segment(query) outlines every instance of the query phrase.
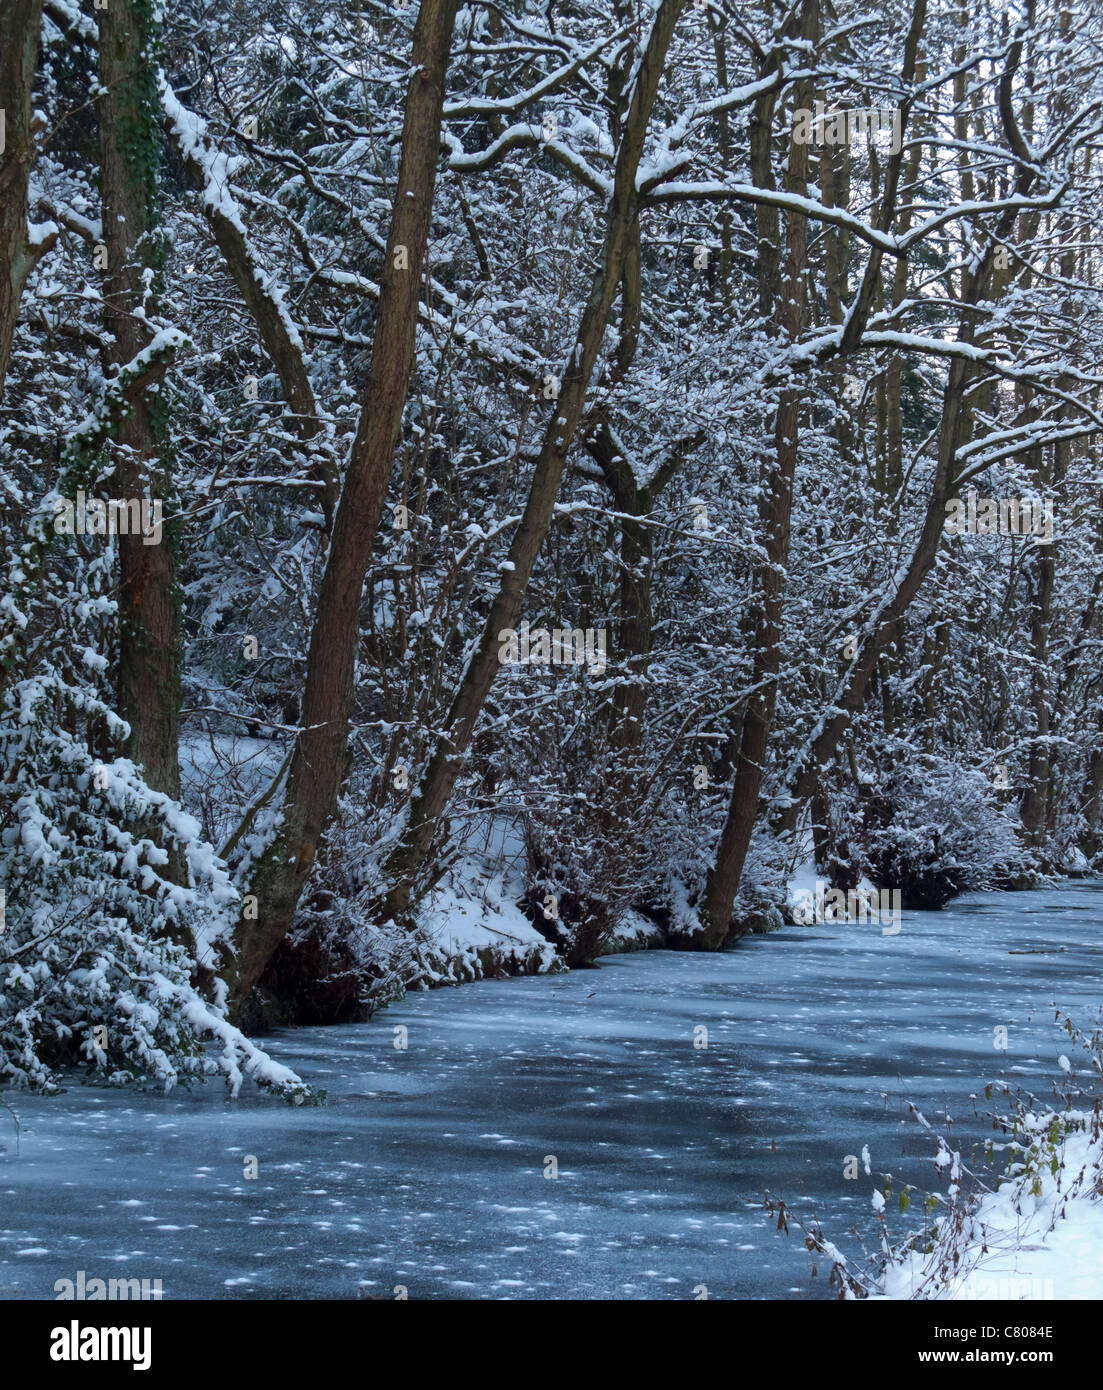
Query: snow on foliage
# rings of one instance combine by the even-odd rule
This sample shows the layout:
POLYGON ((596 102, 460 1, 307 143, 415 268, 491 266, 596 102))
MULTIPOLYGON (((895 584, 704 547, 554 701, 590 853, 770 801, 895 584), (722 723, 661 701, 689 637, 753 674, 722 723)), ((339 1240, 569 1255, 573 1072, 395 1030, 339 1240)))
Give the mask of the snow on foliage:
POLYGON ((284 1090, 302 1088, 297 1076, 269 1060, 226 1021, 216 1002, 202 1000, 191 978, 196 965, 211 969, 239 902, 224 867, 200 836, 198 823, 167 797, 148 788, 131 761, 99 758, 69 728, 76 716, 100 719, 118 735, 119 722, 91 690, 69 687, 48 670, 8 687, 0 712, 0 759, 9 772, 0 785, 0 874, 6 896, 5 928, 0 937, 0 1083, 56 1090, 64 1067, 76 1064, 109 1085, 147 1078, 170 1088, 180 1080, 222 1071, 236 1095, 245 1074, 284 1090), (206 1055, 205 1042, 213 1037, 220 1044, 217 1058, 206 1055), (185 868, 182 876, 172 873, 173 857, 185 868))
MULTIPOLYGON (((908 1183, 896 1191, 891 1173, 881 1176, 870 1197, 880 1228, 880 1250, 868 1253, 865 1265, 843 1256, 814 1218, 806 1224, 783 1206, 783 1213, 799 1221, 814 1259, 824 1258, 841 1298, 908 1300, 1040 1300, 1098 1298, 1103 1280, 1103 1134, 1099 1090, 1103 1082, 1103 1034, 1079 1031, 1067 1017, 1062 1025, 1083 1056, 1084 1085, 1064 1053, 1058 1059, 1064 1103, 1051 1107, 1000 1082, 985 1087, 986 1099, 997 1093, 1011 1101, 1008 1109, 985 1115, 997 1136, 984 1145, 985 1164, 968 1167, 962 1155, 909 1103, 913 1117, 936 1141, 933 1167, 937 1186, 926 1192, 908 1183), (908 1222, 916 1209, 923 1212, 923 1226, 902 1236, 890 1234, 888 1219, 890 1200, 908 1222)), ((862 1151, 867 1175, 869 1153, 862 1151)))

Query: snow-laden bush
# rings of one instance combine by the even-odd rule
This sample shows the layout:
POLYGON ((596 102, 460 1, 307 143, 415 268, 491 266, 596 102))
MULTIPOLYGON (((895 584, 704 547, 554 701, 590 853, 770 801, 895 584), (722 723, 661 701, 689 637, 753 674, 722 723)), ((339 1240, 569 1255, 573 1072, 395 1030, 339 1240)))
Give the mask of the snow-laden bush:
POLYGON ((757 828, 753 834, 733 908, 733 934, 764 933, 781 929, 787 922, 787 885, 795 869, 793 847, 783 838, 770 833, 767 829, 757 828))
POLYGON ((613 936, 630 900, 623 880, 631 851, 629 830, 611 837, 610 810, 598 797, 579 796, 576 804, 545 811, 543 807, 526 813, 523 820, 529 886, 523 903, 537 929, 553 944, 569 964, 590 964, 613 936))
POLYGON ((524 809, 518 819, 526 859, 527 885, 522 906, 530 921, 570 965, 592 963, 610 943, 630 906, 638 904, 657 861, 656 850, 663 838, 653 797, 647 794, 648 771, 638 754, 611 746, 607 710, 600 702, 608 687, 594 676, 546 679, 526 673, 512 678, 517 691, 528 681, 535 696, 544 695, 538 714, 526 713, 522 732, 502 771, 524 809))
POLYGON ((926 757, 921 760, 899 762, 883 774, 844 815, 842 829, 865 873, 878 888, 899 889, 905 908, 937 909, 959 894, 996 886, 1025 867, 1017 835, 1018 823, 1011 809, 999 803, 988 779, 979 771, 964 769, 940 758, 926 757))
POLYGON ((0 712, 0 881, 5 895, 4 929, 0 935, 0 1085, 57 1090, 64 1069, 81 1065, 103 1084, 148 1079, 169 1087, 182 1079, 223 1071, 236 1094, 245 1073, 301 1099, 306 1090, 293 1073, 268 1059, 225 1019, 217 986, 212 1001, 201 996, 192 981, 193 967, 212 982, 220 945, 228 933, 237 894, 195 821, 168 797, 149 789, 130 760, 94 757, 81 731, 98 724, 111 742, 126 736, 126 726, 98 699, 91 685, 43 665, 35 676, 8 685, 0 712), (207 1053, 211 1039, 221 1048, 217 1057, 207 1053))
POLYGON ((637 766, 595 761, 591 767, 581 755, 568 764, 564 780, 572 791, 558 794, 549 787, 545 801, 525 811, 522 828, 528 867, 528 889, 523 903, 531 920, 570 965, 590 963, 608 949, 632 911, 642 912, 684 942, 702 930, 698 910, 714 836, 705 814, 676 791, 660 798, 638 796, 647 779, 637 766), (708 826, 699 836, 691 833, 699 822, 708 826))
MULTIPOLYGON (((696 938, 704 929, 699 913, 725 808, 719 798, 669 798, 655 818, 654 850, 662 872, 655 886, 638 898, 638 905, 660 924, 675 946, 692 949, 696 938)), ((726 940, 729 946, 747 934, 763 934, 782 929, 788 920, 788 884, 795 870, 795 861, 806 850, 760 826, 753 833, 734 901, 726 940)))

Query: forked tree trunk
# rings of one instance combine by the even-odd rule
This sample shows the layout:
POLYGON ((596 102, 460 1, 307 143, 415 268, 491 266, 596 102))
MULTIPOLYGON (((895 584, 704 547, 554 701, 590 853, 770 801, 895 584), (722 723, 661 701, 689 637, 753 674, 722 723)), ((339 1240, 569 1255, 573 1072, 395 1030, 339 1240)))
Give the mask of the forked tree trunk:
MULTIPOLYGON (((702 929, 682 943, 717 950, 728 935, 731 913, 758 812, 758 802, 776 701, 784 571, 788 553, 788 535, 798 419, 798 393, 791 391, 782 394, 775 431, 776 465, 763 516, 767 561, 760 573, 761 612, 755 642, 754 694, 745 714, 732 797, 714 863, 708 875, 699 915, 702 929)), ((880 285, 883 251, 872 248, 858 292, 840 335, 839 353, 844 356, 859 345, 880 285)), ((798 267, 804 265, 805 219, 791 217, 786 302, 778 311, 778 321, 795 335, 804 289, 798 267)), ((887 230, 895 214, 904 161, 903 146, 887 160, 878 219, 881 231, 887 230)), ((914 80, 921 36, 926 22, 926 0, 915 0, 905 46, 901 77, 906 86, 914 80)), ((814 792, 821 767, 834 752, 841 724, 827 750, 827 756, 802 765, 802 802, 814 792)), ((899 615, 895 613, 886 631, 880 631, 876 647, 860 652, 862 694, 877 658, 899 615)), ((807 148, 791 142, 788 180, 803 180, 807 174, 807 148)), ((756 150, 756 129, 752 126, 752 156, 756 183, 769 175, 769 146, 756 150)), ((805 6, 801 24, 802 38, 809 39, 818 33, 818 11, 814 0, 805 6)), ((765 279, 773 270, 759 224, 760 261, 765 279)), ((811 83, 804 83, 806 95, 811 94, 811 83)), ((800 806, 794 809, 793 826, 800 806)))
POLYGON ((566 458, 577 428, 609 315, 632 247, 639 202, 636 179, 649 119, 665 64, 666 54, 685 0, 662 0, 644 51, 618 151, 601 258, 539 454, 522 519, 517 528, 484 631, 469 662, 412 804, 405 833, 384 867, 392 885, 384 908, 396 920, 406 920, 416 880, 428 857, 478 719, 499 667, 499 633, 517 626, 526 589, 552 517, 566 458))
MULTIPOLYGON (((971 413, 965 396, 973 369, 965 359, 956 356, 951 362, 944 391, 935 474, 922 527, 903 576, 870 619, 861 638, 858 653, 843 676, 824 715, 792 761, 772 827, 778 834, 794 831, 804 804, 815 792, 820 768, 826 766, 855 713, 860 710, 872 670, 933 564, 943 533, 947 502, 957 485, 956 452, 968 439, 971 413)), ((1013 208, 1003 211, 976 268, 963 273, 959 340, 968 347, 974 343, 977 303, 991 292, 998 248, 1010 238, 1018 215, 1013 208)), ((1023 41, 1013 42, 998 88, 998 104, 1005 135, 1020 165, 1013 189, 1017 197, 1025 197, 1037 181, 1037 172, 1030 164, 1030 150, 1022 136, 1013 107, 1014 82, 1022 59, 1023 41)))

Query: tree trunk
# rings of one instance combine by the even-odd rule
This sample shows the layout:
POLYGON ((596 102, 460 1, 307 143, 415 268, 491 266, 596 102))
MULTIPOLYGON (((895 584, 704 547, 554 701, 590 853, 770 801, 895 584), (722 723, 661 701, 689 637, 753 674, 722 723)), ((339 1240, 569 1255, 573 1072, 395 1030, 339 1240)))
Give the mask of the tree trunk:
POLYGON ((415 881, 429 853, 478 719, 499 666, 499 632, 516 628, 527 586, 551 520, 565 462, 577 428, 613 301, 623 277, 639 207, 636 179, 646 131, 670 41, 685 0, 661 0, 642 60, 619 148, 601 258, 540 452, 523 515, 512 541, 507 564, 482 635, 472 655, 411 807, 406 831, 384 868, 392 883, 384 910, 398 921, 407 917, 415 881))
MULTIPOLYGON (((967 442, 972 413, 965 395, 973 368, 961 357, 953 358, 944 391, 935 475, 923 525, 902 579, 873 614, 862 637, 858 653, 844 675, 824 715, 793 761, 772 827, 778 833, 792 833, 799 819, 802 806, 815 791, 819 770, 833 756, 841 736, 862 704, 871 672, 933 564, 943 532, 947 502, 957 484, 956 451, 967 442)), ((1010 237, 1017 215, 1013 208, 1003 211, 975 271, 963 270, 959 341, 970 346, 975 339, 976 305, 990 292, 998 247, 1010 237)), ((1021 62, 1023 45, 1021 38, 1013 44, 999 86, 1000 114, 1008 140, 1020 163, 1014 191, 1020 198, 1029 192, 1038 177, 1029 165, 1029 149, 1023 139, 1012 106, 1013 83, 1021 62)))
POLYGON ((0 157, 0 345, 0 393, 2 397, 21 296, 28 275, 36 260, 52 245, 57 233, 32 245, 28 232, 28 178, 33 157, 31 101, 41 26, 42 0, 5 0, 0 10, 0 106, 5 116, 5 142, 0 157))
MULTIPOLYGON (((1030 612, 1032 662, 1031 673, 1031 701, 1034 729, 1028 760, 1027 781, 1020 811, 1026 842, 1040 852, 1049 840, 1054 802, 1054 783, 1057 770, 1051 737, 1059 732, 1061 683, 1051 668, 1050 645, 1056 584, 1056 561, 1057 539, 1037 550, 1034 567, 1035 575, 1030 612)), ((1071 453, 1071 441, 1055 440, 1048 469, 1043 451, 1031 450, 1028 454, 1039 496, 1063 490, 1071 453)), ((1065 283, 1071 285, 1077 270, 1077 254, 1072 219, 1058 218, 1052 226, 1056 242, 1065 247, 1056 264, 1065 283)), ((1062 307, 1070 322, 1075 321, 1078 306, 1070 297, 1062 307)), ((1052 115, 1058 119, 1068 119, 1068 103, 1060 99, 1052 115)), ((1069 11, 1062 10, 1061 31, 1067 35, 1071 22, 1069 11)), ((1029 290, 1034 276, 1028 268, 1023 273, 1023 285, 1029 290)), ((1060 378, 1061 390, 1068 392, 1073 384, 1068 377, 1060 378)), ((1028 396, 1027 403, 1032 419, 1039 413, 1028 396)), ((1033 126, 1033 107, 1026 107, 1026 118, 1033 126)), ((1061 414, 1067 417, 1069 410, 1067 403, 1061 406, 1061 414)), ((1030 231, 1033 219, 1024 219, 1030 231)))
MULTIPOLYGON (((164 254, 159 221, 160 114, 154 73, 159 27, 146 5, 120 0, 99 13, 98 60, 102 223, 107 262, 104 290, 106 330, 105 371, 108 375, 131 360, 153 340, 146 317, 154 312, 164 254)), ((118 536, 120 563, 119 712, 131 727, 124 753, 143 768, 149 785, 176 798, 180 793, 177 738, 180 700, 180 599, 177 580, 178 523, 167 523, 159 543, 149 545, 140 533, 118 536)), ((117 432, 117 464, 113 479, 123 499, 157 499, 170 516, 177 508, 166 441, 166 397, 158 384, 138 401, 117 432)))
MULTIPOLYGON (((760 486, 760 518, 766 556, 757 574, 758 612, 755 625, 752 687, 754 691, 744 712, 731 799, 716 854, 708 876, 699 915, 703 930, 679 944, 717 949, 727 935, 736 893, 758 812, 758 802, 776 704, 785 580, 789 553, 794 476, 798 449, 801 391, 788 388, 781 393, 774 424, 774 456, 766 464, 760 486)), ((787 341, 795 342, 801 332, 806 308, 807 219, 799 215, 789 215, 783 284, 773 248, 778 245, 777 212, 763 207, 759 209, 758 245, 767 253, 760 286, 761 307, 787 341)), ((773 101, 762 103, 751 139, 756 184, 769 177, 770 143, 773 101)), ((790 140, 785 191, 804 196, 807 190, 809 152, 807 144, 790 140)), ((804 5, 800 37, 814 42, 819 24, 816 0, 804 5)), ((793 98, 798 108, 812 101, 812 82, 800 83, 793 98)))
POLYGON ((1097 724, 1096 735, 1098 743, 1090 755, 1085 790, 1084 818, 1086 830, 1079 844, 1089 861, 1093 861, 1103 847, 1103 835, 1100 830, 1103 825, 1103 720, 1097 724))
MULTIPOLYGON (((214 151, 202 120, 184 109, 163 77, 159 87, 166 128, 201 196, 201 206, 212 235, 256 325, 264 347, 276 369, 286 399, 292 411, 294 432, 306 443, 315 438, 320 426, 315 398, 306 367, 302 342, 289 318, 279 292, 273 289, 243 228, 241 217, 229 215, 227 203, 235 210, 230 188, 210 185, 209 156, 214 151)), ((339 486, 331 458, 317 457, 311 474, 323 484, 322 499, 327 533, 332 531, 339 486)))
POLYGON ((309 648, 300 732, 291 762, 281 830, 258 866, 251 887, 257 898, 257 920, 238 925, 236 965, 232 969, 231 998, 238 1011, 290 927, 322 833, 332 815, 343 778, 352 707, 362 588, 384 502, 413 367, 421 271, 428 244, 441 138, 442 110, 457 0, 422 0, 413 35, 412 76, 407 92, 398 183, 383 267, 371 359, 362 411, 335 520, 309 648))
POLYGON ((875 613, 862 638, 859 649, 818 726, 794 760, 787 778, 785 801, 772 826, 778 832, 792 832, 799 819, 801 807, 815 791, 819 769, 827 765, 853 715, 861 708, 869 678, 880 654, 895 635, 898 620, 904 615, 933 563, 943 535, 947 501, 953 489, 955 452, 967 441, 967 414, 963 400, 970 368, 961 358, 955 358, 951 363, 944 395, 936 474, 922 528, 902 580, 875 613))

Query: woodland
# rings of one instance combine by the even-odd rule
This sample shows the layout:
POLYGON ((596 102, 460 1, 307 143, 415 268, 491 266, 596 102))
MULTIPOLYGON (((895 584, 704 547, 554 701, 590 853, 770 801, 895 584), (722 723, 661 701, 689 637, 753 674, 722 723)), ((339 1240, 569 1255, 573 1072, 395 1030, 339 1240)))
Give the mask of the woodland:
MULTIPOLYGON (((245 1075, 302 1099, 301 1084, 248 1037, 273 1024, 360 1021, 407 989, 462 977, 425 925, 434 900, 478 902, 491 842, 509 862, 513 904, 547 943, 557 968, 592 964, 629 920, 647 920, 670 949, 715 951, 786 921, 792 876, 805 865, 837 889, 899 890, 905 908, 934 909, 971 890, 1030 886, 1103 866, 1103 15, 1093 0, 552 0, 177 0, 5 0, 0 15, 0 533, 0 1083, 49 1090, 75 1065, 107 1081, 245 1075)), ((515 969, 508 952, 480 951, 467 973, 515 969)))

